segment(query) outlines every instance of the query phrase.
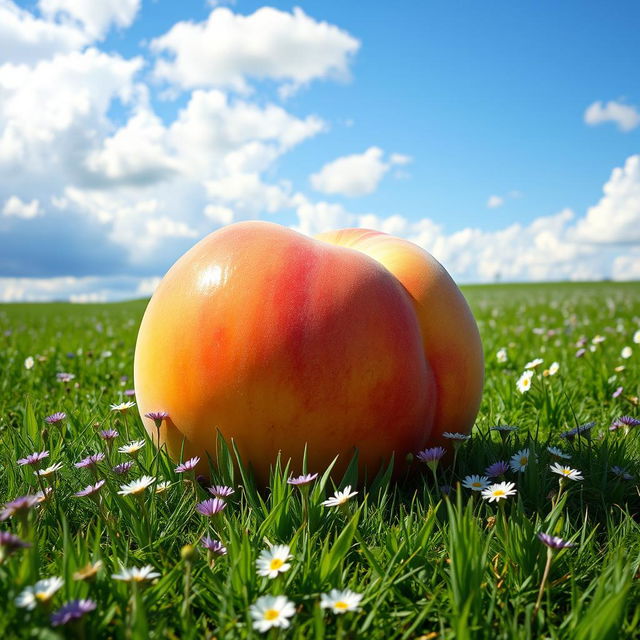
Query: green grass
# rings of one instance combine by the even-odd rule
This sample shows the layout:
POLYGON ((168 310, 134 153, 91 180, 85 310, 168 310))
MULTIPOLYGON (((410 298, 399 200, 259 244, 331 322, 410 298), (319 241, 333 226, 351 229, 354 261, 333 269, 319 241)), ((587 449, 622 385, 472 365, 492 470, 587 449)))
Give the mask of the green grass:
MULTIPOLYGON (((15 516, 0 522, 0 531, 12 531, 33 544, 5 558, 0 565, 0 632, 7 638, 227 638, 264 637, 252 629, 249 607, 264 594, 285 594, 297 607, 288 629, 270 631, 266 637, 399 639, 436 638, 538 638, 599 640, 638 637, 640 617, 639 430, 609 432, 611 421, 624 414, 639 417, 640 346, 632 340, 640 325, 640 285, 603 283, 469 287, 464 290, 479 323, 487 358, 484 399, 471 440, 459 448, 455 468, 440 466, 436 483, 427 467, 415 461, 416 475, 394 485, 383 475, 339 509, 319 505, 335 488, 326 473, 311 486, 305 511, 299 490, 287 484, 286 461, 275 461, 269 490, 261 490, 236 462, 232 447, 221 441, 214 481, 237 488, 224 511, 211 522, 194 511, 195 503, 210 496, 200 486, 184 482, 172 462, 146 442, 127 480, 149 474, 172 483, 165 493, 144 492, 141 500, 116 493, 123 481, 103 462, 97 474, 106 480, 98 501, 72 495, 95 480, 89 471, 73 467, 84 456, 105 449, 97 431, 111 426, 121 433, 115 445, 146 436, 135 410, 122 416, 109 410, 132 385, 133 346, 145 302, 104 305, 41 304, 0 306, 0 505, 41 488, 30 467, 16 465, 16 459, 46 448, 51 453, 45 464, 63 463, 49 498, 22 518, 15 516), (467 474, 480 473, 495 460, 506 460, 522 448, 530 448, 530 461, 524 473, 509 472, 506 479, 515 482, 518 494, 496 505, 457 485, 467 474), (270 544, 285 544, 291 547, 291 569, 273 580, 256 575, 256 558, 270 544), (39 578, 60 576, 65 584, 50 600, 31 611, 15 606, 15 597, 39 578), (336 616, 319 607, 321 595, 333 588, 348 588, 363 595, 359 611, 336 616), (551 472, 548 445, 559 446, 572 455, 568 464, 584 473, 584 481, 568 482, 558 497, 559 477, 551 472), (48 617, 65 602, 90 597, 98 606, 78 622, 53 628, 48 617), (536 536, 542 531, 573 541, 577 545, 554 553, 539 609, 535 609, 548 551, 536 536), (122 567, 152 565, 161 577, 135 587, 112 578, 122 567), (542 357, 530 391, 520 394, 515 386, 526 362, 542 357), (198 541, 206 533, 223 540, 229 551, 212 562, 198 541), (562 439, 560 433, 594 420, 590 438, 562 439), (93 580, 74 580, 73 573, 90 562, 103 564, 93 580), (61 427, 45 425, 44 417, 60 410, 68 415, 61 427), (516 425, 519 430, 503 441, 492 425, 516 425), (619 479, 610 470, 613 465, 624 467, 634 480, 619 479), (544 377, 541 372, 554 361, 560 363, 557 375, 544 377), (55 379, 59 371, 75 374, 68 384, 55 379), (586 353, 578 359, 576 343, 584 336, 586 353), (509 360, 499 363, 495 352, 506 347, 509 360), (630 359, 620 357, 625 345, 634 349, 630 359), (32 370, 24 367, 27 356, 36 359, 32 370), (589 350, 596 334, 606 339, 589 350)), ((353 465, 336 488, 357 482, 353 465)), ((116 449, 110 455, 111 465, 128 459, 116 449)))

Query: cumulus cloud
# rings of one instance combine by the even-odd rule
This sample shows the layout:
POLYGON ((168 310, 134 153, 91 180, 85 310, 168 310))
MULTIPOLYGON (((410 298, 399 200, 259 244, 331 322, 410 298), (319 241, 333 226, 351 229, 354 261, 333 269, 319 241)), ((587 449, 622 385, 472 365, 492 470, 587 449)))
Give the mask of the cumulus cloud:
POLYGON ((7 199, 2 210, 3 216, 13 216, 25 219, 31 219, 43 214, 38 200, 34 199, 29 202, 23 202, 18 196, 12 196, 7 199))
POLYGON ((328 194, 338 194, 353 197, 367 195, 374 192, 377 188, 380 181, 393 164, 404 165, 411 161, 411 157, 396 153, 392 154, 388 161, 384 161, 384 152, 379 147, 370 147, 364 153, 344 156, 326 164, 316 173, 310 176, 311 185, 315 190, 328 194))
POLYGON ((359 42, 345 31, 325 22, 316 21, 297 7, 291 13, 264 6, 248 16, 236 14, 224 6, 213 9, 205 23, 178 22, 165 34, 151 41, 151 48, 159 57, 155 66, 155 75, 183 88, 210 87, 225 87, 240 91, 248 91, 248 78, 269 79, 288 85, 290 91, 315 79, 331 77, 347 78, 350 59, 358 50, 359 42))
POLYGON ((634 106, 614 101, 610 101, 606 103, 598 101, 591 104, 586 110, 584 114, 584 122, 593 126, 607 122, 611 122, 615 123, 620 131, 627 132, 632 130, 640 124, 640 113, 634 106))
POLYGON ((496 208, 502 206, 504 203, 504 198, 500 196, 496 195, 492 195, 488 198, 487 205, 485 205, 489 208, 496 208))

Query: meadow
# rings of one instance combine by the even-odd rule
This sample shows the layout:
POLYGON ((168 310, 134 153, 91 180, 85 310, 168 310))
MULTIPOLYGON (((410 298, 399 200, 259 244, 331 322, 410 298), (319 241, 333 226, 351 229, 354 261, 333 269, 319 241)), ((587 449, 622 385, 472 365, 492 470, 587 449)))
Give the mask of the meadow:
POLYGON ((385 469, 366 487, 359 486, 355 464, 335 485, 325 469, 307 469, 318 477, 291 479, 285 460, 275 460, 269 489, 257 487, 229 442, 220 441, 211 482, 205 482, 156 451, 137 414, 132 380, 133 348, 146 301, 101 305, 37 304, 0 305, 0 634, 6 638, 357 638, 399 640, 538 638, 596 640, 638 637, 640 621, 640 422, 640 283, 476 286, 463 288, 480 326, 485 352, 486 376, 483 403, 470 440, 450 439, 451 456, 446 464, 436 452, 415 452, 412 474, 394 483, 385 469), (357 494, 321 504, 349 486, 357 494))

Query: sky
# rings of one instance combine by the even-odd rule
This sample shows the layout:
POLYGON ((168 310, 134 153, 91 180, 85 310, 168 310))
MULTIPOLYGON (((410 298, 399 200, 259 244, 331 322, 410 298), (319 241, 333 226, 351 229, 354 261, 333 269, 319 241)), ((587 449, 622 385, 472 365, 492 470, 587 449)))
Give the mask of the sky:
POLYGON ((613 5, 592 0, 530 3, 461 1, 323 2, 275 2, 191 0, 0 0, 0 301, 69 300, 75 302, 109 301, 148 296, 174 261, 198 241, 221 226, 248 219, 270 220, 309 235, 346 226, 373 228, 412 240, 434 255, 459 283, 616 279, 640 280, 640 49, 637 45, 640 4, 624 0, 613 5))

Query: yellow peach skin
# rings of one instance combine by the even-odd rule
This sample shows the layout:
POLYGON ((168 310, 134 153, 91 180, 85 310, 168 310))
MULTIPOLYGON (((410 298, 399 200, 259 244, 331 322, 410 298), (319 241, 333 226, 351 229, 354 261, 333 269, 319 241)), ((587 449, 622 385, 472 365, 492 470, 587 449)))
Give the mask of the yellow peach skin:
POLYGON ((150 301, 140 327, 135 354, 135 387, 139 410, 149 434, 155 436, 154 422, 143 415, 152 411, 167 411, 170 415, 159 435, 173 458, 201 455, 200 471, 206 471, 207 453, 215 459, 217 433, 235 440, 243 460, 250 464, 263 484, 279 450, 298 472, 307 443, 310 469, 322 470, 339 454, 342 469, 357 447, 362 467, 371 477, 394 451, 397 461, 438 439, 443 430, 469 431, 476 415, 482 387, 482 353, 476 325, 462 295, 441 266, 425 252, 410 243, 381 233, 355 229, 324 234, 314 239, 272 223, 245 222, 224 227, 201 240, 169 270, 150 301))

